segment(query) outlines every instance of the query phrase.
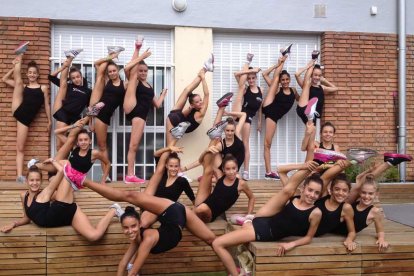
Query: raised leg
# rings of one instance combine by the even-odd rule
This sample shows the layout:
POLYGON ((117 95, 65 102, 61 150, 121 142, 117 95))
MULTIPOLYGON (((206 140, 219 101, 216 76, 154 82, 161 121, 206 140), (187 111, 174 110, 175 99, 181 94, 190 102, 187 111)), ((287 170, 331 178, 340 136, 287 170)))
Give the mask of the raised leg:
POLYGON ((132 119, 132 126, 130 139, 129 148, 127 156, 128 168, 127 174, 130 175, 134 175, 134 168, 136 153, 138 150, 139 145, 142 137, 145 125, 145 121, 142 118, 136 117, 132 119))
POLYGON ((19 106, 20 106, 23 101, 23 94, 24 86, 21 74, 21 69, 22 55, 19 55, 16 59, 14 66, 13 76, 14 78, 14 85, 12 101, 12 113, 14 113, 19 106))
POLYGON ((101 219, 95 227, 93 226, 88 218, 78 205, 77 209, 72 221, 72 226, 77 232, 83 236, 89 241, 97 241, 103 236, 107 229, 112 219, 115 215, 115 209, 110 208, 106 215, 101 219))
POLYGON ((199 184, 199 185, 195 201, 195 206, 197 206, 204 202, 211 193, 212 186, 211 179, 213 175, 213 163, 214 155, 210 152, 205 154, 203 160, 202 159, 203 171, 203 175, 199 184))
POLYGON ((24 154, 24 150, 29 130, 29 128, 23 124, 19 122, 17 122, 17 127, 16 148, 16 162, 17 176, 19 176, 23 175, 24 154))
MULTIPOLYGON (((198 74, 197 75, 189 85, 183 90, 173 108, 173 110, 182 110, 184 107, 187 101, 189 94, 193 92, 199 85, 201 83, 201 79, 198 74)), ((203 70, 205 69, 200 69, 203 70)))

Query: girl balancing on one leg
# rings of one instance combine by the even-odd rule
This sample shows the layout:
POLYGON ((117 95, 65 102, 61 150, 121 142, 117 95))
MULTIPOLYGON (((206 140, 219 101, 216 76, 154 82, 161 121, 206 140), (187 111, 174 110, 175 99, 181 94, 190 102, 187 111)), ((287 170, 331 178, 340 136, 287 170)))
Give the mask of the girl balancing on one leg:
POLYGON ((74 201, 73 194, 73 190, 70 185, 63 177, 62 167, 55 159, 48 159, 46 162, 52 163, 58 171, 56 178, 55 176, 44 190, 40 190, 42 178, 41 172, 36 168, 30 168, 27 177, 28 191, 22 193, 21 198, 23 209, 23 216, 22 218, 2 227, 1 231, 5 233, 10 231, 14 228, 32 222, 41 227, 54 227, 67 226, 71 225, 76 231, 90 241, 95 241, 100 239, 104 234, 115 215, 119 217, 122 215, 123 211, 118 204, 113 204, 107 214, 97 223, 96 227, 92 226, 88 218, 74 201))
POLYGON ((245 149, 244 154, 245 152, 244 164, 243 179, 248 180, 249 176, 250 148, 249 145, 250 131, 252 120, 259 110, 257 131, 261 131, 261 125, 262 109, 261 109, 263 97, 260 87, 257 86, 257 74, 260 70, 260 68, 251 68, 249 66, 253 58, 253 54, 248 53, 242 71, 236 72, 234 73, 235 77, 238 82, 238 93, 235 101, 233 105, 233 111, 238 112, 245 112, 247 115, 245 122, 242 129, 242 139, 245 149), (245 84, 247 80, 248 85, 246 88, 245 84))
POLYGON ((12 111, 13 115, 16 119, 17 123, 16 154, 16 163, 17 177, 16 181, 21 183, 25 182, 25 178, 23 175, 24 149, 29 130, 29 126, 36 116, 43 104, 44 106, 48 121, 48 134, 51 127, 51 118, 49 100, 49 90, 48 86, 38 84, 39 73, 39 69, 37 65, 34 61, 29 62, 27 71, 27 75, 29 83, 26 86, 23 82, 21 74, 21 68, 23 55, 27 49, 29 42, 24 42, 15 50, 16 56, 14 62, 14 68, 7 73, 2 79, 6 84, 14 88, 12 100, 12 111), (13 74, 13 80, 11 77, 13 74))
MULTIPOLYGON (((322 77, 322 70, 320 65, 315 65, 317 59, 319 55, 319 51, 312 51, 312 59, 307 66, 299 70, 295 75, 298 83, 302 88, 302 92, 296 110, 298 115, 302 120, 305 125, 309 119, 316 124, 316 118, 321 118, 324 104, 324 92, 334 92, 338 91, 338 88, 326 79, 322 77), (299 76, 305 71, 306 71, 304 79, 299 76)), ((309 138, 309 142, 307 146, 307 151, 306 160, 312 160, 312 156, 314 148, 314 143, 315 137, 313 136, 309 138)))
POLYGON ((138 57, 143 38, 139 38, 136 42, 135 49, 132 59, 125 67, 125 72, 128 77, 128 86, 125 95, 123 107, 127 119, 131 121, 132 125, 129 147, 127 157, 128 166, 127 169, 127 174, 124 179, 125 183, 131 183, 140 184, 145 183, 145 180, 140 178, 135 175, 135 161, 136 155, 143 133, 148 114, 152 106, 160 108, 166 95, 167 89, 163 90, 158 98, 155 97, 155 94, 153 89, 147 80, 148 71, 148 67, 144 60, 152 54, 148 50, 138 57))
MULTIPOLYGON (((194 205, 195 197, 192 188, 186 178, 178 176, 178 174, 180 167, 180 160, 177 154, 178 152, 182 152, 182 149, 174 146, 168 146, 170 147, 159 149, 154 155, 157 162, 157 167, 146 188, 145 193, 150 195, 154 195, 157 197, 165 198, 175 202, 177 202, 183 190, 194 205)), ((147 228, 153 224, 157 220, 157 216, 151 212, 143 211, 141 218, 141 227, 147 228)))
MULTIPOLYGON (((115 189, 106 185, 101 185, 88 179, 75 182, 77 188, 87 187, 95 191, 110 200, 117 201, 125 201, 143 209, 156 215, 161 224, 159 228, 155 229, 140 229, 139 216, 130 209, 122 216, 121 221, 124 232, 131 241, 130 245, 121 262, 118 268, 118 275, 123 275, 128 262, 133 256, 137 253, 133 267, 128 275, 136 275, 144 263, 150 252, 155 254, 164 252, 176 247, 182 237, 182 230, 185 226, 192 233, 210 245, 215 238, 214 233, 188 208, 179 203, 170 200, 149 195, 145 193, 115 189)), ((157 182, 160 180, 160 176, 156 176, 153 181, 157 182)))
POLYGON ((300 183, 319 165, 314 162, 309 162, 307 169, 300 170, 291 177, 288 184, 284 187, 282 191, 273 196, 264 206, 260 208, 253 220, 246 220, 242 228, 223 235, 217 238, 213 243, 213 248, 223 263, 229 275, 238 275, 237 268, 231 255, 226 248, 253 241, 275 241, 288 236, 301 236, 301 238, 290 242, 280 243, 279 247, 276 251, 276 255, 280 256, 284 255, 286 251, 290 250, 298 246, 310 243, 317 229, 321 216, 321 211, 314 204, 321 194, 322 188, 322 182, 318 176, 312 176, 306 179, 300 197, 292 197, 300 183))
MULTIPOLYGON (((92 125, 97 139, 97 144, 100 152, 102 152, 109 161, 107 146, 107 131, 113 114, 118 107, 123 105, 127 83, 121 80, 119 73, 119 67, 113 61, 124 48, 117 46, 108 46, 108 57, 96 61, 95 66, 97 70, 95 85, 92 92, 90 103, 92 105, 98 102, 103 102, 105 105, 100 111, 92 125), (105 76, 105 74, 107 77, 107 81, 105 76)), ((110 177, 106 179, 110 181, 110 177)))
POLYGON ((194 211, 201 220, 207 223, 213 221, 231 207, 237 200, 241 192, 245 193, 248 199, 247 214, 252 214, 254 207, 255 197, 245 181, 242 180, 237 177, 238 171, 237 159, 230 154, 226 155, 222 163, 222 168, 225 175, 218 179, 215 188, 211 194, 211 181, 213 173, 213 168, 214 156, 212 152, 208 151, 208 152, 203 153, 201 157, 204 170, 203 176, 199 184, 197 195, 195 201, 195 207, 194 211))
POLYGON ((211 56, 204 64, 203 68, 198 73, 195 79, 183 90, 173 108, 170 112, 166 121, 166 141, 168 145, 174 145, 178 139, 179 139, 186 133, 192 132, 198 128, 207 112, 209 100, 209 91, 207 83, 205 79, 205 72, 213 72, 214 68, 214 57, 211 53, 211 56), (204 98, 197 94, 192 93, 198 87, 201 82, 204 98), (189 104, 189 108, 185 109, 184 108, 188 98, 189 104))
MULTIPOLYGON (((86 106, 87 108, 91 94, 91 89, 89 89, 86 82, 78 68, 74 67, 70 67, 73 60, 83 49, 74 50, 64 51, 67 58, 60 68, 51 74, 52 80, 61 71, 61 77, 59 81, 59 90, 56 96, 53 108, 54 113, 53 116, 57 121, 56 126, 57 129, 71 125, 81 118, 80 116, 86 106), (68 84, 68 74, 70 81, 68 84)), ((65 143, 66 139, 65 135, 62 133, 57 135, 57 151, 65 143)))
POLYGON ((277 123, 292 107, 295 101, 299 99, 299 96, 295 88, 289 86, 290 82, 290 74, 282 68, 288 56, 285 52, 285 55, 280 58, 277 65, 269 68, 269 69, 263 72, 263 76, 270 87, 268 92, 263 102, 263 113, 265 116, 265 126, 266 124, 265 133, 264 149, 265 171, 266 169, 265 179, 280 179, 277 173, 271 170, 270 150, 273 138, 277 128, 277 123), (269 74, 274 70, 273 80, 270 79, 269 74), (279 90, 279 82, 281 86, 279 90))

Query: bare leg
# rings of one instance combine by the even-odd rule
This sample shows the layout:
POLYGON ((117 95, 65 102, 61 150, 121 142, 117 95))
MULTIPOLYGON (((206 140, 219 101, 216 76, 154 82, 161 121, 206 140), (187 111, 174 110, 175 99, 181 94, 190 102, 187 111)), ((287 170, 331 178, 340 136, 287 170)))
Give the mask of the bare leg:
POLYGON ((226 249, 226 248, 249 242, 255 241, 255 232, 252 223, 246 223, 242 228, 225 234, 216 238, 213 243, 213 248, 216 253, 219 257, 225 266, 228 273, 233 276, 239 275, 234 260, 232 256, 226 249))
POLYGON ((90 100, 90 105, 96 104, 101 98, 102 96, 105 85, 105 73, 108 63, 108 61, 106 61, 97 66, 97 72, 94 88, 93 88, 90 100))
MULTIPOLYGON (((185 88, 180 95, 172 110, 182 110, 184 107, 187 101, 189 94, 191 93, 198 87, 202 80, 199 76, 198 73, 197 75, 190 84, 186 87, 185 88)), ((200 69, 203 70, 205 69, 200 69)))
POLYGON ((21 75, 21 69, 22 55, 21 55, 16 58, 16 61, 14 65, 13 78, 14 76, 14 85, 12 101, 12 113, 14 113, 19 106, 20 106, 23 101, 23 94, 24 86, 23 81, 21 75))
POLYGON ((215 125, 223 120, 222 119, 222 118, 226 107, 224 105, 223 107, 219 107, 219 108, 216 115, 213 125, 215 125))
MULTIPOLYGON (((234 103, 232 109, 232 111, 236 112, 240 112, 242 109, 244 94, 246 89, 245 85, 247 78, 247 74, 242 74, 239 79, 238 84, 238 92, 234 103)), ((249 65, 250 64, 246 63, 243 66, 243 71, 248 71, 249 69, 249 65)))
POLYGON ((284 186, 288 183, 288 179, 289 179, 287 175, 290 171, 297 170, 303 168, 303 163, 299 163, 301 164, 290 164, 278 166, 277 170, 281 181, 283 186, 284 186))
POLYGON ((107 149, 107 135, 108 125, 107 125, 97 118, 95 118, 95 134, 97 139, 97 143, 99 151, 109 160, 108 150, 107 149))
POLYGON ((141 214, 140 225, 140 227, 144 228, 148 228, 154 223, 157 221, 158 216, 152 213, 145 211, 141 214))
POLYGON ((123 107, 125 113, 128 114, 133 110, 137 103, 136 95, 136 91, 138 83, 138 65, 132 67, 130 71, 130 75, 128 80, 128 84, 125 95, 123 107))
POLYGON ((60 185, 63 179, 63 172, 61 171, 62 172, 58 172, 56 176, 52 178, 49 184, 49 185, 46 186, 37 197, 36 200, 37 202, 42 203, 48 202, 50 201, 52 196, 60 185))
POLYGON ((133 175, 134 173, 134 168, 136 153, 138 150, 139 145, 142 137, 145 125, 145 121, 142 118, 136 117, 132 119, 132 126, 130 139, 129 148, 128 152, 127 157, 128 166, 127 175, 133 175))
POLYGON ((250 153, 250 141, 249 143, 250 137, 250 132, 251 124, 247 123, 244 123, 242 130, 242 139, 244 146, 245 152, 244 165, 244 169, 245 171, 249 171, 250 153))
POLYGON ((59 88, 53 107, 53 114, 61 108, 63 104, 63 100, 65 99, 67 91, 67 81, 69 69, 73 60, 73 58, 68 58, 62 65, 62 69, 61 73, 60 84, 59 88))
POLYGON ((186 225, 187 229, 196 236, 204 241, 208 244, 209 244, 210 246, 216 237, 214 233, 198 218, 190 208, 186 207, 186 221, 187 219, 186 225))
POLYGON ((19 176, 23 175, 24 152, 24 150, 29 130, 29 128, 23 124, 19 122, 17 122, 17 128, 16 149, 16 162, 17 176, 19 176))
POLYGON ((277 123, 272 120, 273 119, 267 118, 266 118, 265 122, 266 126, 265 130, 264 151, 264 155, 265 167, 266 173, 270 173, 272 171, 271 168, 271 160, 270 151, 272 143, 272 140, 276 131, 277 127, 277 123))
POLYGON ((315 61, 313 60, 308 63, 308 68, 305 74, 304 81, 304 85, 298 102, 298 106, 303 107, 307 105, 309 100, 309 96, 311 83, 310 84, 311 80, 310 80, 313 70, 314 66, 313 66, 315 61), (309 83, 308 84, 308 85, 305 84, 309 83))
POLYGON ((214 156, 213 154, 209 152, 210 153, 206 153, 204 157, 202 162, 203 168, 203 175, 199 184, 199 185, 195 201, 195 206, 197 206, 204 202, 211 193, 212 186, 211 183, 211 179, 213 175, 213 162, 214 156))

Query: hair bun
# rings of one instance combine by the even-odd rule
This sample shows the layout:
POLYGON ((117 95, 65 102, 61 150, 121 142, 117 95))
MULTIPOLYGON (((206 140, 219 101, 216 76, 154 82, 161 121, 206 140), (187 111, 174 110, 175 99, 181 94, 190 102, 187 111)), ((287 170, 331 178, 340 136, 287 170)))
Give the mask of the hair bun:
POLYGON ((125 209, 125 213, 135 213, 136 211, 134 207, 132 206, 127 206, 125 209))

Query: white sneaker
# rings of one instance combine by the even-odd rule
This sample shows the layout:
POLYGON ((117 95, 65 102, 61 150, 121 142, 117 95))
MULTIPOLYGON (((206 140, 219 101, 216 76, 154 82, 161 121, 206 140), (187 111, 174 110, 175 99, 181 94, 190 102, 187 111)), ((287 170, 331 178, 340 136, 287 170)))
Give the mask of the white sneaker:
POLYGON ((190 122, 181 122, 175 127, 170 130, 170 132, 175 139, 181 139, 182 137, 185 133, 187 129, 191 124, 190 122))
POLYGON ((114 54, 120 53, 121 52, 125 50, 125 48, 120 46, 107 46, 108 53, 109 55, 114 54))
POLYGON ((316 97, 310 99, 304 112, 308 119, 309 120, 313 120, 314 118, 319 116, 319 114, 316 110, 317 105, 318 101, 318 98, 316 97))
POLYGON ((78 55, 84 50, 80 48, 78 49, 71 49, 64 52, 64 53, 67 58, 71 57, 74 58, 78 55))
POLYGON ((246 57, 246 61, 250 66, 251 61, 252 62, 254 56, 255 55, 251 53, 247 53, 246 57))
POLYGON ((214 56, 211 52, 211 54, 208 60, 206 61, 205 62, 203 68, 208 72, 213 72, 214 70, 214 56))
POLYGON ((29 162, 28 160, 27 167, 29 169, 37 163, 39 162, 39 160, 35 158, 31 159, 29 162))
POLYGON ((125 212, 120 206, 118 203, 116 203, 112 204, 109 208, 111 208, 115 209, 115 213, 118 218, 120 219, 121 217, 125 212))
POLYGON ((243 171, 242 176, 243 180, 248 181, 249 179, 249 172, 247 171, 243 171))
POLYGON ((26 177, 22 175, 21 175, 16 178, 16 182, 21 183, 25 183, 26 181, 26 177))
POLYGON ((225 120, 218 123, 210 129, 208 130, 207 134, 211 140, 218 138, 221 138, 225 128, 228 124, 227 120, 225 120))

